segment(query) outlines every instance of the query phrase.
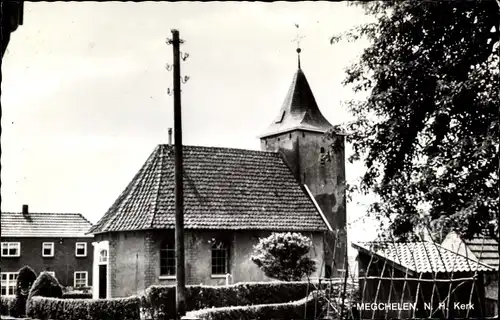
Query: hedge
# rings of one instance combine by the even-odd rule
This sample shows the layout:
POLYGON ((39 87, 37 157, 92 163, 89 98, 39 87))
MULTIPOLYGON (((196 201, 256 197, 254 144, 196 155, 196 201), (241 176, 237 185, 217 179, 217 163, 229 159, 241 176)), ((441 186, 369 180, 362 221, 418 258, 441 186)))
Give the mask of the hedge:
POLYGON ((0 299, 0 314, 6 316, 11 315, 12 312, 15 307, 15 303, 16 297, 14 296, 1 296, 0 299))
MULTIPOLYGON (((250 283, 241 283, 225 286, 210 286, 196 285, 186 286, 186 310, 189 311, 215 307, 216 308, 231 306, 239 306, 278 303, 283 303, 299 300, 307 296, 307 294, 315 289, 314 285, 307 282, 254 282, 250 283)), ((169 318, 175 318, 175 286, 163 286, 153 285, 147 289, 143 301, 143 305, 150 317, 154 319, 169 318)))
POLYGON ((205 320, 247 319, 285 319, 289 320, 298 319, 317 319, 322 312, 323 308, 327 302, 322 293, 314 290, 309 296, 297 301, 293 302, 273 304, 266 304, 242 306, 237 306, 207 309, 192 311, 186 315, 205 320))
POLYGON ((41 272, 38 277, 33 284, 29 292, 28 299, 29 301, 33 297, 37 296, 58 298, 62 297, 63 290, 57 279, 48 272, 41 272))
POLYGON ((62 294, 62 298, 65 299, 92 299, 92 293, 76 292, 67 292, 62 294))
POLYGON ((88 299, 61 299, 55 298, 33 297, 28 301, 26 313, 28 317, 43 320, 93 320, 97 319, 104 320, 136 320, 140 319, 140 299, 134 296, 133 297, 96 300, 88 299))

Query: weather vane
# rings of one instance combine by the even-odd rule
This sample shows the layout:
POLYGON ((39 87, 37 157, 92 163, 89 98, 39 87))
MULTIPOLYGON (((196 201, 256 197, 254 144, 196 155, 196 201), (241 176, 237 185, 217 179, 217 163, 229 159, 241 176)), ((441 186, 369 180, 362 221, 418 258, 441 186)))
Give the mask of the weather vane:
POLYGON ((295 25, 296 29, 297 27, 297 34, 296 38, 291 41, 297 43, 297 49, 296 49, 298 56, 298 67, 300 70, 300 56, 301 50, 300 45, 300 41, 306 37, 307 36, 301 36, 299 33, 299 26, 296 22, 295 25))

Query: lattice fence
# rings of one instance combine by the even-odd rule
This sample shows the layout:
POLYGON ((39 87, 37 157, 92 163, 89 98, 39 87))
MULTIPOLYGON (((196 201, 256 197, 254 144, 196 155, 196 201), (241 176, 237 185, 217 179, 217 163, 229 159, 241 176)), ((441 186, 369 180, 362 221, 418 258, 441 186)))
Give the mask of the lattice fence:
MULTIPOLYGON (((345 255, 343 268, 336 267, 341 270, 345 270, 345 274, 331 278, 321 278, 311 282, 312 288, 322 290, 324 300, 316 314, 316 319, 498 319, 498 243, 493 239, 484 236, 471 239, 465 239, 451 232, 440 244, 431 240, 424 240, 408 242, 399 242, 392 238, 387 240, 351 244, 359 252, 355 261, 350 261, 345 255)), ((335 244, 333 250, 339 246, 335 244)))

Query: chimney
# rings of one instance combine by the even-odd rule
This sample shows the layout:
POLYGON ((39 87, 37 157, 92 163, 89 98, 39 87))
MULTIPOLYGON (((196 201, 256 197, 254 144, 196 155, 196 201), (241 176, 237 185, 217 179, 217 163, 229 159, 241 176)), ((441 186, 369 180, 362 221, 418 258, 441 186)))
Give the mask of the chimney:
POLYGON ((26 216, 29 214, 29 208, 27 204, 24 204, 22 207, 22 213, 25 217, 26 216))
POLYGON ((171 145, 172 145, 172 128, 168 128, 168 144, 171 145))

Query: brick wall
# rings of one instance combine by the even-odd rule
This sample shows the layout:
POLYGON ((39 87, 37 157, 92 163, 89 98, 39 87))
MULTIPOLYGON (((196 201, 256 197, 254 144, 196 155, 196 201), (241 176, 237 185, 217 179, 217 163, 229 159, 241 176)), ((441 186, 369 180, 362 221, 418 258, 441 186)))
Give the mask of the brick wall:
MULTIPOLYGON (((108 237, 109 241, 109 258, 111 297, 123 297, 141 293, 152 284, 175 284, 175 277, 160 277, 159 249, 162 241, 165 237, 172 236, 173 230, 160 230, 156 231, 123 232, 115 233, 108 237)), ((186 230, 185 235, 186 284, 222 285, 226 283, 225 277, 211 275, 211 239, 219 237, 227 239, 230 245, 229 252, 229 271, 232 276, 231 283, 250 281, 271 281, 250 259, 253 252, 253 246, 258 243, 259 237, 269 236, 270 232, 266 231, 239 231, 235 232, 199 231, 186 230)), ((322 264, 324 249, 322 233, 302 233, 313 239, 313 248, 309 254, 317 263, 318 270, 312 277, 318 276, 323 269, 322 264)))
POLYGON ((2 257, 0 263, 1 272, 16 272, 22 267, 28 265, 38 274, 42 271, 54 271, 56 277, 63 286, 74 286, 74 271, 88 271, 88 286, 92 285, 93 242, 93 238, 60 238, 56 237, 52 238, 10 238, 2 237, 0 242, 21 242, 21 248, 20 257, 2 257), (42 242, 54 242, 54 257, 42 257, 42 242), (76 257, 75 252, 75 246, 76 242, 87 242, 87 253, 86 257, 76 257))

